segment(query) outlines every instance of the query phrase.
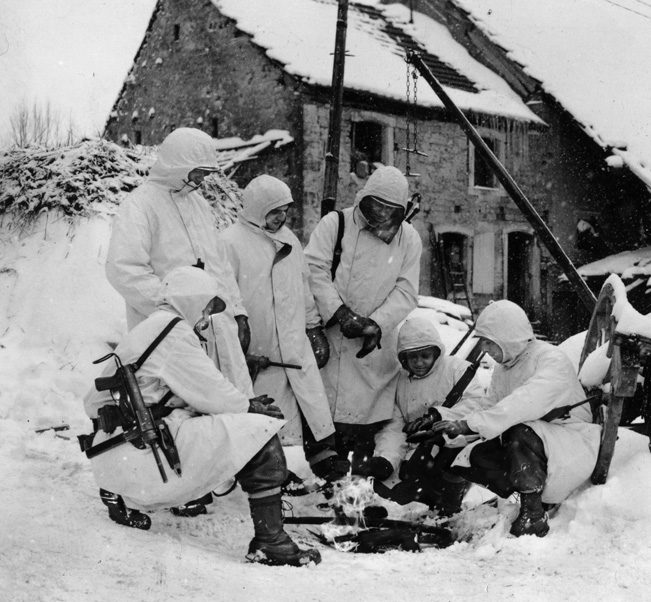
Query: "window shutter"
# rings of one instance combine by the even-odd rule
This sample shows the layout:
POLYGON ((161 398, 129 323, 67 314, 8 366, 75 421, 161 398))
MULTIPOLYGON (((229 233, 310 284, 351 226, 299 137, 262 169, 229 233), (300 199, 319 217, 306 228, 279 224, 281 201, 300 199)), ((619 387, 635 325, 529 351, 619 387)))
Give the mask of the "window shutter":
POLYGON ((494 279, 495 257, 494 241, 495 237, 493 232, 475 233, 473 245, 473 276, 472 291, 476 294, 494 294, 494 279))

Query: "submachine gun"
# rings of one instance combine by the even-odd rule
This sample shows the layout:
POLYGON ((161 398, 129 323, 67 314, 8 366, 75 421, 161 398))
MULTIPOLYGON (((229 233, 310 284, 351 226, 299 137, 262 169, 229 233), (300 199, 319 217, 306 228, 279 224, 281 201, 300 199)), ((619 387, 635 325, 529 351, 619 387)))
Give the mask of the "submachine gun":
POLYGON ((97 391, 110 390, 115 404, 107 404, 98 410, 98 419, 94 422, 96 433, 99 429, 111 434, 117 426, 122 426, 123 432, 96 445, 92 445, 93 435, 79 435, 80 447, 89 459, 94 457, 124 443, 130 443, 139 449, 150 448, 155 460, 163 482, 168 480, 159 452, 161 450, 175 474, 180 477, 182 473, 179 455, 167 424, 161 419, 172 411, 165 404, 172 395, 170 391, 155 406, 149 407, 144 402, 135 374, 155 347, 180 319, 171 322, 136 362, 124 365, 117 354, 111 353, 94 361, 96 365, 114 357, 117 372, 110 376, 99 377, 94 380, 97 391))

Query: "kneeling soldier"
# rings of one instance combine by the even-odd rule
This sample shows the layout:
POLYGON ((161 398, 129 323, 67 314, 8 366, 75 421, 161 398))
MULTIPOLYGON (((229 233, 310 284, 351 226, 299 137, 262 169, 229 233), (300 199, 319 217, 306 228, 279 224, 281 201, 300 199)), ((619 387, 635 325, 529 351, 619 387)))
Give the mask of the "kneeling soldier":
POLYGON ((202 331, 208 327, 210 315, 224 310, 224 303, 218 296, 217 283, 209 274, 195 267, 181 267, 173 270, 163 279, 156 311, 127 334, 115 351, 118 370, 114 378, 112 368, 107 368, 85 400, 85 410, 96 426, 94 435, 82 438, 82 447, 92 461, 93 472, 112 519, 122 524, 147 529, 150 525, 149 517, 131 506, 146 510, 173 507, 206 495, 235 478, 248 495, 255 536, 250 542, 247 560, 269 564, 301 565, 320 561, 319 551, 313 549, 301 550, 283 529, 280 488, 286 477, 286 461, 277 433, 284 423, 279 409, 265 395, 250 400, 230 383, 214 365, 201 346, 202 331), (112 392, 118 375, 127 384, 116 397, 112 392), (177 474, 166 477, 168 465, 177 474), (125 395, 131 401, 125 405, 125 395))

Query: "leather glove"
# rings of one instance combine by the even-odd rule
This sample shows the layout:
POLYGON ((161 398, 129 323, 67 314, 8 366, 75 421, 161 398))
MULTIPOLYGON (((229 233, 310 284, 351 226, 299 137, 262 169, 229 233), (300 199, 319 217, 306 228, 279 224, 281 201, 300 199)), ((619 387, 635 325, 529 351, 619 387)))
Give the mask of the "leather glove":
POLYGON ((245 355, 247 366, 252 382, 255 382, 260 370, 265 369, 269 367, 269 360, 266 356, 262 356, 250 354, 245 355))
POLYGON ((441 421, 442 419, 440 412, 434 407, 430 407, 424 415, 408 423, 402 428, 403 432, 409 435, 421 431, 429 430, 434 424, 441 421))
POLYGON ((260 414, 280 419, 284 419, 284 416, 280 409, 274 404, 274 399, 265 394, 249 399, 249 406, 248 413, 260 414))
POLYGON ((316 361, 318 368, 325 366, 328 361, 330 353, 330 347, 323 327, 317 326, 318 327, 309 328, 305 331, 310 342, 316 361))
POLYGON ((347 338, 355 338, 363 336, 363 331, 365 324, 365 318, 354 312, 343 303, 336 311, 333 317, 339 323, 342 334, 347 338))
POLYGON ((412 443, 417 443, 434 441, 444 434, 451 438, 461 435, 469 434, 473 432, 468 426, 466 420, 454 421, 448 421, 444 420, 435 423, 429 430, 417 432, 407 437, 407 442, 412 443))
POLYGON ((385 458, 381 456, 373 456, 365 462, 356 467, 355 473, 361 476, 368 477, 374 477, 375 479, 383 481, 390 477, 394 470, 392 464, 385 458))
POLYGON ((357 358, 363 358, 376 348, 380 349, 381 347, 380 342, 382 334, 380 327, 374 321, 369 318, 363 318, 365 324, 362 331, 363 343, 361 348, 356 355, 357 358))
POLYGON ((244 315, 236 315, 235 318, 238 328, 238 337, 242 351, 246 354, 247 351, 250 344, 251 333, 250 332, 250 327, 248 321, 248 317, 244 315))

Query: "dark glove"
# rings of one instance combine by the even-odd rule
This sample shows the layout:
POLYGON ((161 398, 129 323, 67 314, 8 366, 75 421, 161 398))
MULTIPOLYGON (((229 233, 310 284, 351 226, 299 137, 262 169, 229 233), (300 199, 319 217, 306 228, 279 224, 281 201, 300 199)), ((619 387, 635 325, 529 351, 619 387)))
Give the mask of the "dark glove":
POLYGON ((242 350, 246 355, 250 342, 251 334, 247 316, 243 315, 234 316, 238 326, 238 337, 242 350))
POLYGON ((255 382, 260 370, 265 369, 269 367, 269 359, 265 356, 261 356, 250 354, 246 354, 246 360, 247 366, 252 382, 255 382))
POLYGON ((366 323, 364 317, 354 312, 343 303, 337 310, 334 315, 335 320, 339 323, 342 334, 347 338, 355 338, 363 336, 363 330, 366 323))
POLYGON ((409 435, 421 431, 429 430, 436 422, 440 422, 442 418, 439 411, 434 407, 430 407, 424 415, 406 424, 402 430, 409 435))
POLYGON ((250 413, 266 415, 274 418, 283 419, 284 416, 280 409, 275 405, 273 405, 274 399, 265 394, 249 399, 249 407, 248 412, 250 413))
POLYGON ((328 361, 330 353, 329 344, 323 327, 317 326, 318 327, 309 328, 305 331, 310 342, 317 364, 318 368, 325 366, 328 361))
POLYGON ((376 348, 380 349, 381 347, 380 342, 382 334, 380 327, 374 321, 369 318, 363 318, 365 324, 363 328, 363 343, 361 349, 356 355, 357 358, 363 358, 376 348))
POLYGON ((385 458, 381 456, 374 456, 357 466, 354 471, 358 475, 366 477, 373 477, 378 480, 382 481, 390 477, 394 470, 392 464, 385 458))
POLYGON ((461 435, 469 434, 473 432, 468 426, 465 420, 455 421, 448 421, 444 420, 435 423, 430 429, 412 434, 407 437, 407 442, 412 443, 417 443, 434 441, 444 434, 451 438, 461 435))

